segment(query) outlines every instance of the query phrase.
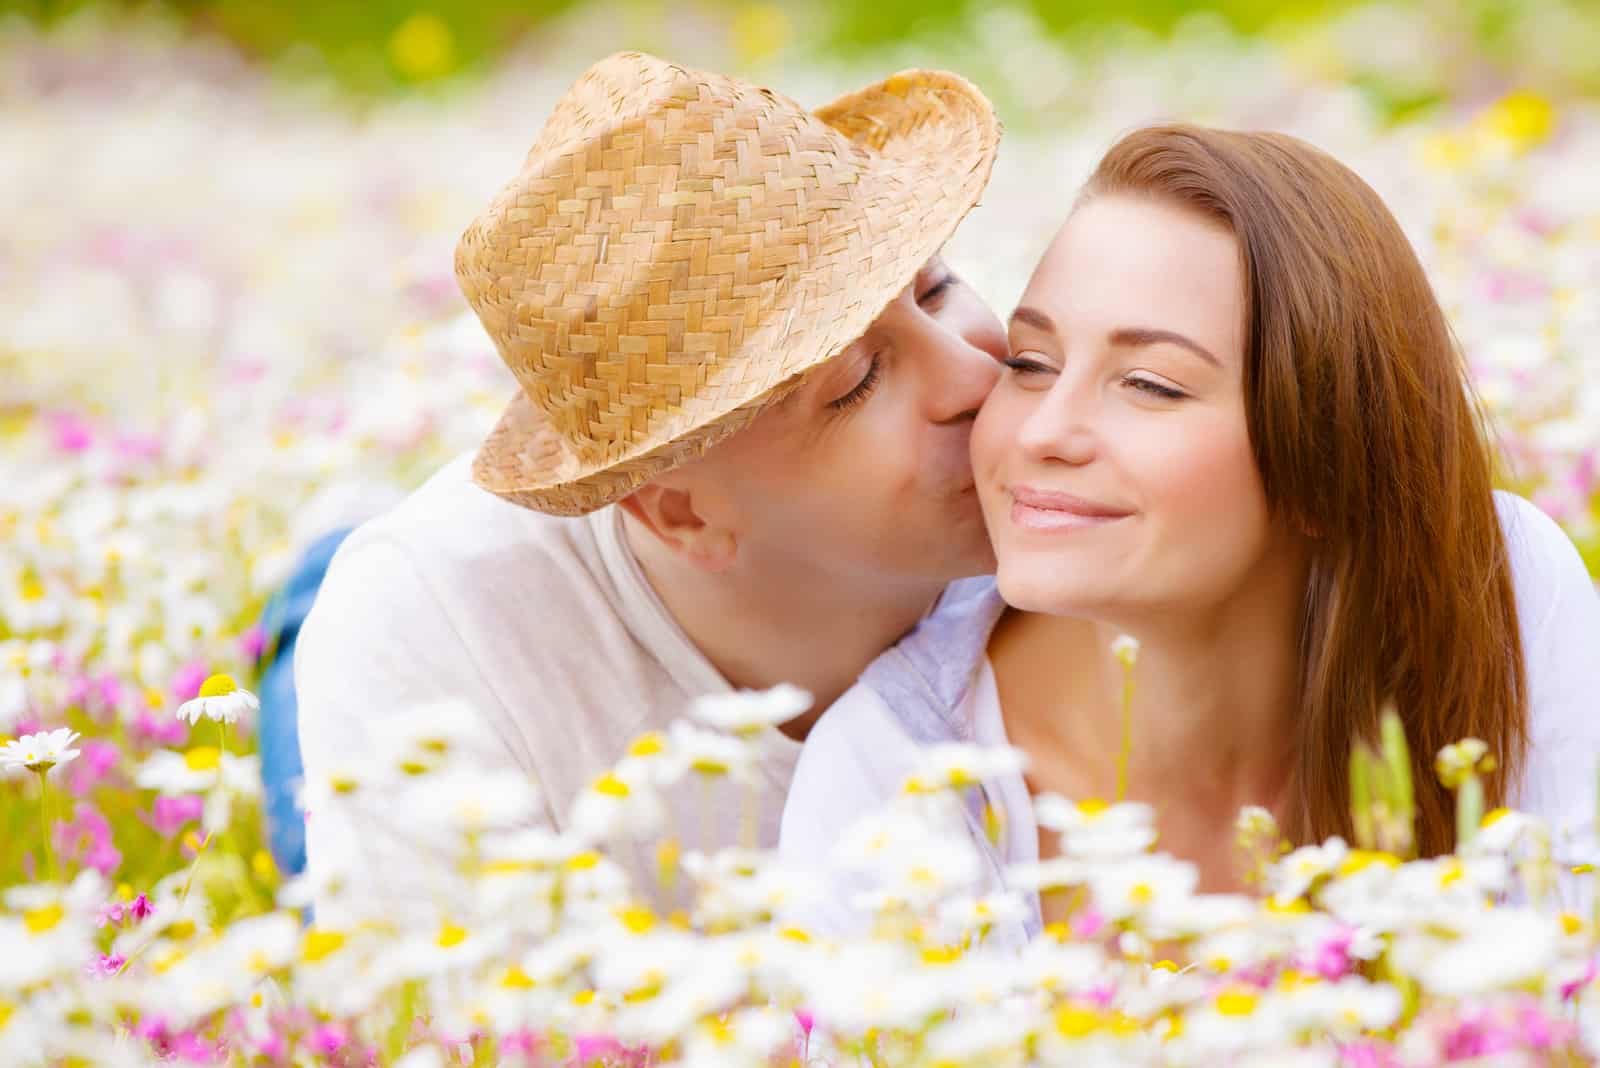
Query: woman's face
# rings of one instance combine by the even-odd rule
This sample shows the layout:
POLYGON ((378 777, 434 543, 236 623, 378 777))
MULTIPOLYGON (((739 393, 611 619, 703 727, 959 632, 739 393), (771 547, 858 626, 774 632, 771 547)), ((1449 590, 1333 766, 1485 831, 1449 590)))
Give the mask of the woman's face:
POLYGON ((1189 210, 1153 199, 1110 194, 1085 201, 1070 217, 1037 268, 1010 325, 1011 361, 978 416, 972 443, 976 485, 997 558, 999 587, 1007 602, 1024 610, 1082 616, 1127 626, 1177 610, 1203 613, 1232 599, 1271 548, 1275 534, 1249 439, 1242 387, 1246 301, 1236 239, 1227 229, 1189 210))

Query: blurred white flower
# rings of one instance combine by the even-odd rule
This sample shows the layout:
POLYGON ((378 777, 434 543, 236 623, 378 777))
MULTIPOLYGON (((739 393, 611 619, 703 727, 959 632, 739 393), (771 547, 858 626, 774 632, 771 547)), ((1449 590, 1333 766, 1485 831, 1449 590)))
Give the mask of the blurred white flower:
POLYGON ((1335 837, 1320 845, 1304 846, 1295 850, 1273 867, 1268 886, 1274 902, 1280 906, 1285 906, 1303 896, 1320 880, 1336 872, 1350 851, 1342 838, 1335 837))
POLYGON ((242 715, 253 714, 259 710, 259 702, 255 695, 240 687, 230 675, 216 674, 205 679, 196 698, 187 701, 177 709, 176 716, 194 725, 202 719, 231 724, 236 722, 242 715))
POLYGON ((798 687, 784 683, 764 691, 740 691, 702 696, 693 701, 691 713, 695 719, 717 729, 741 733, 779 726, 799 716, 812 707, 813 695, 798 687))
POLYGON ((205 792, 220 785, 238 796, 252 798, 260 794, 260 757, 254 754, 239 756, 212 746, 198 746, 181 753, 171 750, 158 750, 146 758, 135 773, 135 780, 139 786, 170 796, 205 792))
POLYGON ((67 728, 59 728, 51 731, 30 734, 0 746, 0 767, 48 774, 52 768, 69 762, 79 755, 79 751, 71 746, 80 739, 78 733, 67 728))
POLYGON ((916 754, 916 769, 902 787, 912 794, 947 789, 962 790, 1004 777, 1020 775, 1026 768, 1026 754, 1020 749, 1010 746, 984 746, 962 743, 939 743, 918 747, 916 754))
POLYGON ((1035 817, 1039 826, 1055 831, 1060 835, 1060 848, 1063 855, 1084 859, 1115 858, 1141 854, 1155 844, 1157 837, 1153 807, 1141 802, 1124 802, 1113 804, 1092 800, 1074 803, 1054 794, 1040 794, 1035 800, 1035 817))

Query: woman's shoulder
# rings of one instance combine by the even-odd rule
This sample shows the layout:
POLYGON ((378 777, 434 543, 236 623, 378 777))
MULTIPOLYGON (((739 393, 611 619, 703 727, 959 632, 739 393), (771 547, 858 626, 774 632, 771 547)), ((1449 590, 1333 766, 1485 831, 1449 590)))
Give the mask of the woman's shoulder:
POLYGON ((915 768, 918 748, 879 693, 858 682, 826 711, 809 732, 798 761, 783 812, 779 850, 791 861, 814 864, 824 857, 841 834, 864 812, 876 810, 895 794, 915 768))
POLYGON ((917 626, 867 667, 857 685, 875 693, 906 734, 919 741, 971 740, 971 725, 961 722, 957 712, 983 663, 989 637, 1005 608, 992 575, 952 582, 930 613, 917 626))
POLYGON ((1523 585, 1531 583, 1542 589, 1550 583, 1581 582, 1592 587, 1592 582, 1575 544, 1559 524, 1529 500, 1505 490, 1495 490, 1494 501, 1520 597, 1523 585))

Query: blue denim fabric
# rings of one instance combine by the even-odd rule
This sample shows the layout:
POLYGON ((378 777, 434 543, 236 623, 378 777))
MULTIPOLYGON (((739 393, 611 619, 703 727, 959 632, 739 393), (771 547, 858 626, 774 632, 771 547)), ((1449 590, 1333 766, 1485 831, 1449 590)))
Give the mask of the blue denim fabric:
POLYGON ((265 642, 259 686, 258 740, 270 853, 281 871, 288 876, 303 871, 306 863, 304 818, 296 796, 304 774, 297 733, 297 701, 294 689, 293 656, 299 629, 311 608, 334 553, 351 529, 345 528, 326 534, 306 550, 285 584, 268 603, 262 617, 265 642))

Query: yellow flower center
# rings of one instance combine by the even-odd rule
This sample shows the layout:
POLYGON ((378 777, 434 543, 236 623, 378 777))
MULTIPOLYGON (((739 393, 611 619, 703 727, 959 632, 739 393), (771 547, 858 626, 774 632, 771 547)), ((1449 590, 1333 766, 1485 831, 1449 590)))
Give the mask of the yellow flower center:
POLYGON ((459 925, 447 922, 441 928, 435 943, 441 948, 452 948, 464 942, 468 936, 467 930, 459 925))
POLYGON ((302 958, 309 963, 320 962, 344 946, 346 938, 343 933, 337 930, 310 927, 305 934, 302 951, 302 958))
POLYGON ((1147 883, 1141 882, 1133 886, 1129 893, 1130 900, 1136 905, 1148 905, 1154 898, 1154 889, 1147 883))
POLYGON ((203 683, 198 694, 199 698, 209 698, 225 696, 234 692, 238 689, 237 682, 228 674, 217 674, 208 677, 203 683))
POLYGON ((593 851, 587 851, 576 855, 567 861, 567 867, 572 870, 589 870, 597 866, 600 860, 599 854, 593 851))
POLYGON ((500 980, 500 986, 511 989, 531 989, 536 985, 534 980, 527 975, 525 971, 516 965, 512 965, 506 969, 500 980))
POLYGON ((1102 799, 1090 798, 1082 801, 1077 804, 1078 811, 1085 816, 1096 816, 1107 810, 1110 806, 1109 802, 1102 799))
POLYGON ((629 785, 613 774, 608 772, 596 779, 592 785, 594 791, 603 795, 620 799, 629 796, 630 792, 629 785))
POLYGON ((627 751, 627 756, 638 757, 647 757, 661 754, 665 749, 665 741, 663 736, 660 732, 652 731, 641 735, 632 742, 627 751))
POLYGON ((1254 1012, 1258 1002, 1257 995, 1252 991, 1241 989, 1225 991, 1217 997, 1216 1007, 1218 1012, 1226 1016, 1247 1016, 1254 1012))
POLYGON ((1504 97, 1491 108, 1486 117, 1491 130, 1521 150, 1536 146, 1549 138, 1555 126, 1556 114, 1553 104, 1546 98, 1536 93, 1521 90, 1504 97))
POLYGON ((0 998, 0 1030, 4 1029, 8 1023, 14 1012, 15 1006, 10 1002, 0 998))
POLYGON ((615 913, 619 921, 631 932, 635 934, 642 934, 647 933, 655 927, 657 920, 656 916, 649 908, 638 905, 634 905, 624 908, 617 909, 615 913))
POLYGON ((65 913, 63 906, 58 903, 49 905, 23 912, 24 923, 30 934, 40 934, 56 927, 64 917, 65 913))
POLYGON ((1365 850, 1351 850, 1340 866, 1338 873, 1341 876, 1348 876, 1376 864, 1395 869, 1400 863, 1398 858, 1389 853, 1365 850))
POLYGON ((1068 1004, 1058 1009, 1055 1015, 1055 1025, 1058 1033, 1067 1038, 1081 1038, 1093 1033, 1102 1023, 1101 1015, 1096 1011, 1075 1005, 1068 1004))
POLYGON ((221 764, 221 752, 219 748, 211 746, 200 746, 189 750, 185 754, 185 763, 188 769, 196 772, 216 770, 221 764))

